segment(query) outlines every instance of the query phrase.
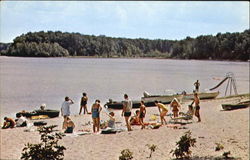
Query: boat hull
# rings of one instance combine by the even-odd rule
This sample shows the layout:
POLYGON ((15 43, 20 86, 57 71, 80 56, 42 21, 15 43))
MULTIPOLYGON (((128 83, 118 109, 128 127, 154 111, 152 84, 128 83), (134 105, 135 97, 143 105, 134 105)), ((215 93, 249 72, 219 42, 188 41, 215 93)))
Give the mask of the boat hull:
MULTIPOLYGON (((211 93, 201 92, 203 93, 198 93, 199 98, 202 99, 212 99, 216 98, 219 94, 219 92, 209 92, 211 93)), ((193 94, 188 94, 184 95, 183 99, 186 100, 193 100, 194 98, 194 94, 192 93, 193 94)))
POLYGON ((248 102, 250 101, 236 104, 223 104, 221 105, 224 110, 232 110, 245 108, 250 107, 250 102, 248 102))
POLYGON ((47 109, 49 110, 36 110, 32 112, 20 112, 16 113, 17 118, 21 113, 24 117, 31 118, 33 116, 46 115, 50 118, 58 117, 60 112, 59 110, 51 110, 47 109))
POLYGON ((159 96, 155 95, 153 95, 149 96, 145 97, 145 96, 141 98, 145 103, 150 104, 155 106, 154 102, 157 101, 158 101, 164 104, 168 104, 172 102, 171 101, 175 98, 176 98, 181 102, 183 98, 183 95, 157 95, 159 96))

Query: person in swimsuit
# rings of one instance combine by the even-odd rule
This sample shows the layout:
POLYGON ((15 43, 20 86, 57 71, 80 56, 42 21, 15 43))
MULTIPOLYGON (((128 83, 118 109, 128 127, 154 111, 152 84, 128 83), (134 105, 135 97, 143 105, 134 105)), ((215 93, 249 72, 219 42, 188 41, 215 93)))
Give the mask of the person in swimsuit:
POLYGON ((93 132, 96 133, 96 131, 99 132, 100 126, 100 112, 102 109, 101 105, 100 104, 100 100, 96 100, 94 104, 92 106, 92 110, 91 108, 92 112, 93 126, 93 132))
POLYGON ((129 99, 127 94, 124 94, 124 98, 125 100, 123 104, 123 108, 121 116, 123 116, 124 114, 126 124, 127 126, 128 131, 132 131, 131 126, 129 122, 129 118, 131 115, 132 105, 133 105, 131 100, 129 99))
POLYGON ((84 109, 84 113, 83 113, 84 115, 86 110, 86 114, 90 114, 89 113, 87 109, 87 104, 88 98, 86 93, 81 94, 83 95, 81 99, 80 108, 79 116, 81 114, 82 110, 83 107, 84 109))
POLYGON ((166 119, 165 121, 164 115, 165 117, 168 111, 167 107, 163 104, 158 102, 159 101, 155 101, 155 105, 158 107, 160 114, 161 122, 162 126, 164 121, 166 125, 167 124, 166 119))
POLYGON ((13 128, 14 128, 16 124, 14 120, 11 118, 5 117, 4 119, 5 121, 3 125, 2 129, 13 128))
POLYGON ((178 117, 179 108, 181 108, 181 106, 177 99, 175 97, 170 104, 170 107, 174 108, 172 110, 174 117, 178 117))
POLYGON ((135 115, 130 118, 130 125, 141 125, 139 116, 141 115, 139 115, 140 111, 138 110, 136 110, 135 113, 135 115))
POLYGON ((198 79, 194 84, 195 88, 195 92, 199 92, 199 88, 200 84, 198 79))
POLYGON ((68 117, 67 116, 66 120, 63 125, 63 129, 65 129, 64 133, 73 133, 73 129, 75 128, 75 125, 72 120, 68 117))
POLYGON ((196 91, 194 94, 194 99, 191 105, 193 105, 194 102, 195 106, 195 115, 198 119, 198 122, 201 122, 200 113, 199 114, 200 110, 200 105, 199 107, 200 100, 198 96, 198 94, 196 91))
POLYGON ((140 123, 142 126, 141 130, 142 129, 146 127, 145 126, 143 120, 145 117, 146 113, 146 109, 144 101, 141 101, 141 104, 139 114, 139 119, 140 123))

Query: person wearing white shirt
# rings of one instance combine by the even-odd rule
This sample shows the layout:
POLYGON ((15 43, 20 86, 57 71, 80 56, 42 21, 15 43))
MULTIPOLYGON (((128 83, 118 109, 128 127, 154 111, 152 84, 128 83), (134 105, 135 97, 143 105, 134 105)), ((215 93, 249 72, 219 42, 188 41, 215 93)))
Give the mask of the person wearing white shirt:
POLYGON ((24 117, 23 116, 21 113, 17 118, 18 118, 16 122, 16 126, 18 127, 22 127, 27 126, 28 120, 24 117))
POLYGON ((61 114, 64 118, 63 127, 65 122, 66 124, 67 117, 71 116, 70 115, 70 105, 74 104, 73 99, 72 101, 69 97, 65 97, 65 101, 63 103, 61 107, 61 114))

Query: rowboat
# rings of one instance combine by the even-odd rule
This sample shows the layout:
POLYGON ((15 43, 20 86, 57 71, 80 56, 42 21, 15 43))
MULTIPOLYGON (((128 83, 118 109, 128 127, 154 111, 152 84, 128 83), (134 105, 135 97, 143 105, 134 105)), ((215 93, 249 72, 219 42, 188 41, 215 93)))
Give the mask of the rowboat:
POLYGON ((61 111, 57 110, 46 109, 44 110, 35 110, 31 112, 26 112, 24 111, 16 113, 16 115, 18 118, 20 114, 21 116, 21 113, 24 117, 31 118, 33 116, 37 116, 44 115, 48 116, 50 118, 58 117, 59 116, 59 112, 61 111))
MULTIPOLYGON (((204 92, 198 93, 198 97, 201 99, 212 99, 216 98, 219 94, 219 90, 218 92, 204 92)), ((194 98, 194 93, 189 93, 191 94, 184 94, 184 95, 183 99, 186 100, 193 100, 194 98)))
POLYGON ((231 110, 245 108, 250 107, 250 101, 248 100, 249 101, 245 101, 234 104, 222 104, 222 108, 225 110, 231 110))
POLYGON ((183 98, 183 95, 181 94, 176 94, 160 95, 151 95, 146 92, 144 92, 143 95, 143 97, 141 97, 141 101, 142 99, 147 105, 151 106, 151 105, 155 106, 154 102, 157 101, 158 101, 164 104, 168 104, 172 102, 171 101, 175 98, 179 100, 181 102, 183 98))

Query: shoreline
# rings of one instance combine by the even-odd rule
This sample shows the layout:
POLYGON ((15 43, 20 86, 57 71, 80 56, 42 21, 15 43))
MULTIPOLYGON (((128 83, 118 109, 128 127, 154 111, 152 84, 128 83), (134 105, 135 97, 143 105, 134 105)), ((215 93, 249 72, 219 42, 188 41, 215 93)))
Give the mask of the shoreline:
MULTIPOLYGON (((126 131, 114 134, 107 135, 105 134, 93 134, 92 131, 92 125, 88 125, 87 123, 92 121, 91 115, 72 115, 71 118, 76 126, 75 131, 82 130, 90 130, 92 134, 78 136, 65 136, 59 143, 65 146, 67 150, 65 152, 64 160, 77 159, 93 159, 91 160, 107 159, 116 160, 121 154, 121 150, 128 149, 133 152, 133 156, 135 159, 146 160, 148 159, 149 151, 146 145, 149 144, 155 144, 157 148, 151 159, 164 160, 173 158, 169 152, 176 147, 176 143, 185 132, 189 130, 192 132, 192 137, 196 138, 196 147, 191 148, 193 157, 217 157, 221 156, 223 152, 230 151, 232 157, 239 157, 244 160, 249 158, 249 108, 227 111, 222 110, 221 104, 230 102, 237 101, 239 97, 230 97, 232 98, 208 100, 201 100, 201 122, 197 124, 197 118, 194 116, 192 122, 182 126, 185 128, 176 129, 167 126, 163 126, 158 129, 149 129, 141 130, 139 126, 132 126, 133 132, 128 132, 126 131), (223 145, 225 149, 221 151, 215 151, 215 143, 219 143, 223 145)), ((24 132, 24 128, 5 129, 1 129, 1 146, 5 151, 1 150, 0 159, 19 159, 24 145, 28 143, 38 143, 40 138, 40 137, 37 131, 29 132, 24 132), (29 137, 28 139, 24 137, 29 137)), ((49 125, 59 125, 56 129, 61 130, 63 119, 61 116, 56 118, 46 119, 42 119, 42 121, 46 121, 49 125)), ((145 122, 150 122, 150 116, 159 113, 157 107, 148 107, 145 122)), ((120 109, 115 114, 117 125, 126 128, 124 118, 120 116, 120 109)), ((101 120, 105 121, 109 118, 101 111, 101 120)), ((185 112, 187 108, 188 102, 182 105, 181 111, 185 112)), ((169 121, 170 117, 166 115, 166 120, 169 121)), ((160 121, 158 115, 156 121, 160 121)), ((136 109, 133 109, 133 114, 136 109)))
POLYGON ((82 59, 80 58, 85 59, 147 59, 151 60, 149 59, 160 60, 183 60, 200 61, 212 61, 219 62, 217 61, 226 62, 250 62, 250 60, 245 61, 237 60, 223 60, 213 59, 215 60, 207 59, 186 59, 172 58, 156 57, 106 57, 90 56, 73 56, 57 57, 36 57, 20 56, 12 56, 0 55, 0 57, 9 57, 26 58, 73 58, 71 59, 75 58, 78 59, 76 58, 82 59))

